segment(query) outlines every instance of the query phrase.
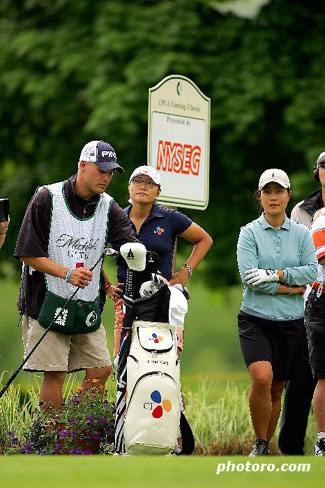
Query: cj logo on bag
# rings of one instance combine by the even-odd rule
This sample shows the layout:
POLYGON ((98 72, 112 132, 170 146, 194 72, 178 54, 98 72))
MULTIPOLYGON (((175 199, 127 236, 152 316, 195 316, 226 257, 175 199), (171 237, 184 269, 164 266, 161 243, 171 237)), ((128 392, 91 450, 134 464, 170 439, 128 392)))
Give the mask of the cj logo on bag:
POLYGON ((150 339, 148 340, 154 341, 154 343, 158 343, 162 341, 163 341, 163 337, 161 336, 157 336, 157 334, 156 333, 152 333, 152 336, 148 338, 150 339))
POLYGON ((152 402, 147 402, 143 404, 143 408, 152 412, 152 416, 155 418, 161 418, 163 415, 164 411, 166 412, 170 412, 172 408, 172 404, 170 400, 166 399, 162 399, 160 392, 157 390, 153 390, 150 396, 152 402))
POLYGON ((56 318, 54 322, 56 324, 61 326, 65 326, 67 318, 68 312, 68 310, 66 309, 62 309, 61 307, 57 307, 59 308, 56 308, 55 315, 54 315, 56 318))

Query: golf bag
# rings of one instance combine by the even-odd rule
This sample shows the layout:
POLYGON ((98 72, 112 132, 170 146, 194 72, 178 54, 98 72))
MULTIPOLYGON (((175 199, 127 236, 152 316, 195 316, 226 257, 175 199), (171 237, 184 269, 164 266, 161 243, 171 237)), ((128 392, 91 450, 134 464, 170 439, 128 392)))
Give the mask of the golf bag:
MULTIPOLYGON (((176 445, 180 427, 180 366, 177 354, 177 344, 175 327, 166 322, 143 320, 138 320, 133 321, 131 346, 127 362, 127 401, 124 428, 124 437, 126 452, 133 454, 139 453, 144 454, 160 453, 165 454, 171 452, 176 445)), ((142 307, 148 307, 150 299, 145 299, 145 303, 137 302, 135 306, 141 318, 142 307)), ((169 291, 166 284, 160 291, 159 296, 169 291)))
MULTIPOLYGON (((124 294, 125 317, 122 330, 120 351, 117 358, 118 362, 117 418, 116 427, 116 452, 125 452, 131 454, 168 454, 174 449, 181 430, 181 425, 187 425, 187 440, 190 439, 190 447, 185 448, 185 453, 190 454, 194 448, 194 437, 181 410, 180 389, 180 364, 177 353, 176 327, 183 324, 187 306, 187 301, 182 291, 166 284, 154 273, 150 274, 151 279, 140 285, 141 280, 135 278, 133 271, 128 270, 127 285, 129 292, 124 294), (122 399, 123 387, 126 394, 122 399)), ((147 270, 152 271, 152 267, 147 265, 147 270)), ((148 278, 148 273, 141 276, 148 278)))

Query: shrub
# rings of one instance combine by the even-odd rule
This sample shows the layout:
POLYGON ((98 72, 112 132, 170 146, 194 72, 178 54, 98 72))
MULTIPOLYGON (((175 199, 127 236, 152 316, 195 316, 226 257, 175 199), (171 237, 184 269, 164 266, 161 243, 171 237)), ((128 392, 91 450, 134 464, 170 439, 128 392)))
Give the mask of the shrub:
MULTIPOLYGON (((15 431, 8 431, 11 447, 5 451, 9 454, 19 453, 44 455, 53 454, 67 454, 76 455, 81 454, 108 453, 113 452, 114 442, 114 427, 115 405, 107 399, 107 392, 102 397, 96 387, 93 385, 86 389, 80 388, 75 392, 71 391, 63 406, 54 408, 49 404, 41 404, 42 410, 37 410, 31 413, 29 421, 21 431, 20 438, 15 431)), ((90 380, 94 383, 98 380, 90 380)))

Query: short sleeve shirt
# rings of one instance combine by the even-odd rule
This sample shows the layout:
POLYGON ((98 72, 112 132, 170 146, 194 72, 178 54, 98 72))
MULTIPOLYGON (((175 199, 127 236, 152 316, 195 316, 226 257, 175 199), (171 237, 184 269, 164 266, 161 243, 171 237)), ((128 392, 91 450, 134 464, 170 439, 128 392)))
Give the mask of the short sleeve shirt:
MULTIPOLYGON (((172 269, 173 253, 175 245, 176 236, 187 230, 192 223, 192 220, 182 213, 175 210, 165 208, 158 205, 154 204, 150 214, 142 225, 137 235, 135 225, 131 224, 139 240, 145 245, 148 250, 156 252, 159 257, 159 270, 166 279, 170 281, 172 274, 172 269)), ((118 274, 118 282, 124 282, 126 275, 126 265, 119 259, 118 274)), ((129 215, 131 205, 124 209, 127 215, 129 215)))
MULTIPOLYGON (((32 198, 28 206, 24 217, 16 244, 15 257, 48 257, 48 244, 51 207, 51 198, 49 193, 45 188, 41 188, 32 198)), ((37 319, 45 296, 46 290, 44 275, 40 271, 29 272, 29 267, 25 265, 21 283, 18 304, 18 308, 21 313, 37 319)), ((115 249, 119 250, 120 246, 128 242, 138 242, 131 225, 130 221, 123 211, 114 200, 110 209, 108 230, 106 242, 111 244, 115 249)), ((94 195, 90 200, 85 200, 75 192, 76 174, 64 182, 64 193, 71 210, 77 218, 88 218, 92 216, 99 200, 99 195, 94 195)), ((106 297, 104 278, 101 274, 100 302, 101 310, 104 306, 106 297)))

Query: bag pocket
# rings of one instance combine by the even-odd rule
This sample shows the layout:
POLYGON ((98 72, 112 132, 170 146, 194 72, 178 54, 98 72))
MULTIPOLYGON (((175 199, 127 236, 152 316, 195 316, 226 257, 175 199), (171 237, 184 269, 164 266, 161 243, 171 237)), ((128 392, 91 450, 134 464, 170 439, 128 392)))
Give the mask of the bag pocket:
POLYGON ((101 322, 101 317, 99 303, 99 297, 93 302, 89 302, 78 300, 72 300, 67 304, 67 299, 59 296, 47 290, 38 318, 38 322, 42 327, 47 328, 52 323, 50 330, 68 335, 72 335, 80 333, 89 333, 99 329, 101 322))
POLYGON ((158 353, 165 353, 170 351, 173 347, 173 334, 171 329, 167 327, 165 328, 153 327, 137 327, 136 330, 137 335, 140 346, 145 350, 150 352, 154 351, 158 353))
POLYGON ((124 436, 126 449, 127 453, 134 454, 166 454, 171 452, 175 446, 179 430, 180 420, 180 393, 179 386, 172 376, 156 371, 154 371, 140 376, 135 384, 133 389, 129 393, 124 428, 124 436))

